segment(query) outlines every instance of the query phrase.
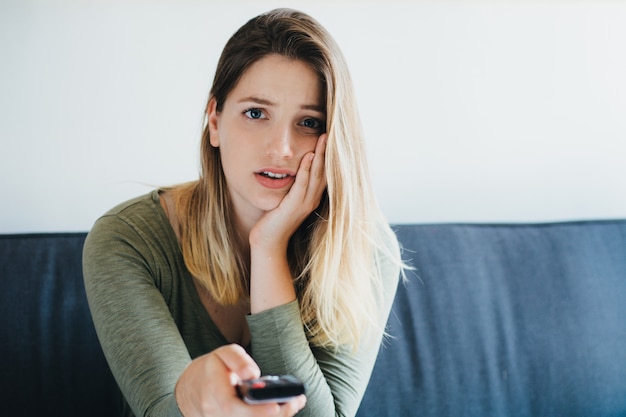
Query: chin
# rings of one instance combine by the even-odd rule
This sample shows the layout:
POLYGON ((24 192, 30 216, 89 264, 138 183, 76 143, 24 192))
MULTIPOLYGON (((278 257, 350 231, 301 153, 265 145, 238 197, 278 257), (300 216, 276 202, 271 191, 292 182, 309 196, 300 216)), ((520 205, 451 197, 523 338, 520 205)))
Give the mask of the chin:
POLYGON ((279 205, 282 200, 282 198, 277 198, 275 199, 264 199, 263 201, 259 201, 255 206, 260 210, 266 212, 276 209, 279 205))

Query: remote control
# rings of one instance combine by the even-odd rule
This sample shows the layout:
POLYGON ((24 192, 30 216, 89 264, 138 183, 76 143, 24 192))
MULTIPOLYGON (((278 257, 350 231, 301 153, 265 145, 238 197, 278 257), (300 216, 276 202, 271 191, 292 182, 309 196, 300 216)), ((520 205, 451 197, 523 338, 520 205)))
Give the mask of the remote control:
POLYGON ((305 388, 303 383, 298 379, 290 375, 276 376, 271 375, 253 379, 241 381, 237 386, 237 391, 240 397, 248 404, 258 404, 271 402, 284 403, 300 395, 305 393, 305 388))

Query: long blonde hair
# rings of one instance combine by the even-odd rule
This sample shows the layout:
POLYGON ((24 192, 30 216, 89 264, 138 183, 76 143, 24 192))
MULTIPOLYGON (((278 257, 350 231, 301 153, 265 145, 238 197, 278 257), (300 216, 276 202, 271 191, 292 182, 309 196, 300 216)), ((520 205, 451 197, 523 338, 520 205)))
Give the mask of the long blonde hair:
MULTIPOLYGON (((371 326, 384 327, 380 313, 383 291, 383 265, 389 263, 401 266, 399 249, 395 236, 385 221, 376 203, 369 177, 363 137, 351 80, 344 58, 337 44, 322 26, 306 14, 288 9, 277 9, 251 19, 232 36, 224 48, 217 67, 209 99, 215 98, 219 112, 227 97, 243 74, 253 63, 269 54, 277 54, 308 63, 318 74, 325 90, 328 138, 326 152, 327 189, 319 206, 290 238, 288 256, 301 311, 301 316, 311 343, 324 347, 357 346, 371 326)), ((234 229, 233 212, 218 150, 210 145, 208 125, 203 132, 201 148, 202 171, 198 181, 176 187, 176 205, 180 226, 182 252, 187 267, 193 276, 222 304, 233 304, 249 296, 248 281, 249 267, 241 249, 243 245, 234 229)))

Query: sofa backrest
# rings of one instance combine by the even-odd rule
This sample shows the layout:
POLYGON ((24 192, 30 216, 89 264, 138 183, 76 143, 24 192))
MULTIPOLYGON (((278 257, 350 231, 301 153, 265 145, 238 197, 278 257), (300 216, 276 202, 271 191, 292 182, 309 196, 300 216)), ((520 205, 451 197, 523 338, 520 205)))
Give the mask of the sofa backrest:
POLYGON ((459 416, 564 416, 573 417, 626 416, 626 221, 607 221, 533 225, 442 225, 397 227, 397 233, 405 248, 404 256, 417 268, 409 283, 400 286, 389 323, 391 337, 382 348, 358 416, 415 416, 426 417, 459 416))
MULTIPOLYGON (((399 287, 388 327, 391 336, 381 350, 358 417, 409 416, 556 416, 626 416, 626 220, 534 225, 404 225, 395 227, 405 256, 417 270, 399 287)), ((81 258, 85 233, 72 234, 0 235, 0 327, 1 415, 117 416, 120 397, 97 341, 83 289, 81 258)))
POLYGON ((115 416, 118 408, 116 387, 97 340, 85 296, 82 277, 82 248, 86 233, 72 234, 10 235, 0 236, 0 274, 2 285, 0 293, 0 370, 2 377, 0 415, 29 416, 43 415, 64 416, 115 416))

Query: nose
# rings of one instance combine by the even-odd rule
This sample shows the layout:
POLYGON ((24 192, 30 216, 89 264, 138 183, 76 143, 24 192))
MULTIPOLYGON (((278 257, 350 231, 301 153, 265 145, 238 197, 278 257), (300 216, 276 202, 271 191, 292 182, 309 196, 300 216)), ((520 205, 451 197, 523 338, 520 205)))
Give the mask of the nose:
POLYGON ((266 154, 275 159, 288 159, 292 157, 294 153, 293 148, 293 132, 289 126, 278 126, 270 132, 270 136, 267 141, 266 154))

